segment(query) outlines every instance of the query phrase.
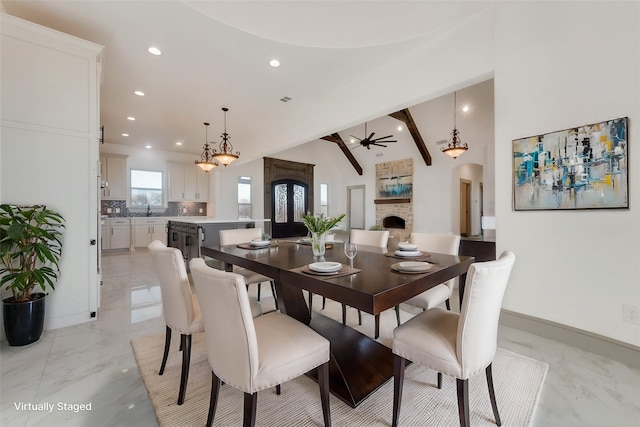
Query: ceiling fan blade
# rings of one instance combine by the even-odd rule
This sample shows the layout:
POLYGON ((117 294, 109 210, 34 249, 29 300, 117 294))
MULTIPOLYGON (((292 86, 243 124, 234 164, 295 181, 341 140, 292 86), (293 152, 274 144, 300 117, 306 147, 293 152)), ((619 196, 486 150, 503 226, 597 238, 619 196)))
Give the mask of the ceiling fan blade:
POLYGON ((371 145, 375 145, 377 146, 384 147, 386 148, 387 146, 377 142, 372 142, 371 145))
POLYGON ((373 136, 375 133, 376 132, 373 132, 369 135, 370 136, 365 139, 370 140, 371 140, 373 136))
POLYGON ((351 137, 359 141, 361 141, 363 140, 353 135, 350 135, 351 137))
POLYGON ((377 141, 387 138, 393 137, 393 135, 387 135, 387 136, 376 138, 375 141, 377 141))

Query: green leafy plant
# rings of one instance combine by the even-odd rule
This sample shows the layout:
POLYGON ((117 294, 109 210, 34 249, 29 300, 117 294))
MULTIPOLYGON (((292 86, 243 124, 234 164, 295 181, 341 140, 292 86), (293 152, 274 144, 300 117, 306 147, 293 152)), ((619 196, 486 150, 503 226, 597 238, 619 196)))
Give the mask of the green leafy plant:
POLYGON ((46 291, 47 285, 54 290, 59 271, 59 263, 62 252, 62 231, 65 226, 63 217, 57 212, 42 205, 22 207, 4 204, 0 208, 0 273, 2 277, 0 281, 0 287, 4 286, 12 291, 14 302, 25 302, 30 300, 33 291, 38 285, 42 291, 46 291))
POLYGON ((315 233, 322 234, 335 227, 345 216, 345 214, 341 214, 333 218, 327 217, 323 214, 316 216, 314 216, 309 213, 302 216, 302 221, 310 232, 315 233))

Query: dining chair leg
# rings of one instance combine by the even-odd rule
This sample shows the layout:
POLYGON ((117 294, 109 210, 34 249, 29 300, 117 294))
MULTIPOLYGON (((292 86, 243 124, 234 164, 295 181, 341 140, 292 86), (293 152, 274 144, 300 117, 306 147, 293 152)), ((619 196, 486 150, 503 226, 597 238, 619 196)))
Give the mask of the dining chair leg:
POLYGON ((256 419, 257 397, 258 393, 244 393, 244 408, 243 423, 243 427, 254 427, 256 419))
POLYGON ((399 418, 403 388, 404 375, 405 371, 406 364, 406 360, 400 356, 394 354, 394 391, 393 406, 392 427, 397 427, 399 418))
POLYGON ((257 283, 257 301, 260 301, 261 297, 261 287, 262 283, 257 283))
POLYGON ((326 305, 326 297, 323 296, 322 303, 322 310, 324 310, 326 305))
POLYGON ((400 326, 401 322, 400 317, 400 312, 399 305, 396 305, 395 308, 397 324, 397 326, 400 326))
POLYGON ((445 303, 447 310, 451 311, 449 310, 451 310, 450 305, 450 300, 449 298, 445 300, 445 303))
POLYGON ((311 317, 311 313, 313 312, 313 292, 309 292, 309 317, 311 317))
POLYGON ((180 388, 178 400, 178 405, 183 405, 185 398, 187 385, 189 372, 192 335, 181 334, 181 345, 183 349, 181 380, 180 383, 180 388))
POLYGON ((468 390, 468 380, 456 379, 457 383, 457 394, 459 414, 460 424, 461 427, 470 427, 469 401, 468 390))
POLYGON ((324 427, 330 427, 331 425, 330 401, 329 390, 329 361, 317 367, 318 380, 320 391, 324 422, 324 427))
POLYGON ((492 364, 489 364, 485 370, 489 392, 490 399, 495 419, 497 425, 500 426, 502 425, 498 410, 493 382, 492 369, 492 364))
POLYGON ((161 365, 159 372, 159 375, 163 375, 167 360, 170 346, 171 338, 171 334, 172 332, 170 327, 166 326, 165 340, 165 344, 163 357, 161 365))
POLYGON ((270 282, 271 289, 275 304, 275 309, 278 310, 279 310, 278 301, 275 287, 275 283, 272 279, 270 282))
POLYGON ((442 374, 443 373, 439 372, 437 374, 437 387, 438 389, 442 389, 442 374))
POLYGON ((346 325, 346 305, 344 304, 342 304, 342 321, 343 325, 346 325))
POLYGON ((220 379, 212 372, 212 381, 211 388, 209 409, 207 418, 206 427, 211 427, 213 423, 215 415, 220 387, 221 383, 220 379))
POLYGON ((374 339, 378 339, 380 334, 380 315, 378 314, 379 315, 374 315, 374 324, 375 322, 374 331, 374 339))
POLYGON ((276 393, 277 395, 281 395, 281 385, 279 384, 277 385, 276 386, 276 393))
POLYGON ((362 324, 362 315, 361 310, 358 309, 357 311, 358 313, 358 320, 360 327, 362 324))

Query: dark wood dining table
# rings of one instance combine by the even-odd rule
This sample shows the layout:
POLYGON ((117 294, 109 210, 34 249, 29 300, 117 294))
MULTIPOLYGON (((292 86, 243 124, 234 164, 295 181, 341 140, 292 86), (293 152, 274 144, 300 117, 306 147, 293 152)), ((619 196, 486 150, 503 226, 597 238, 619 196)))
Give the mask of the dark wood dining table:
MULTIPOLYGON (((460 282, 463 287, 467 270, 475 258, 471 257, 431 253, 424 260, 434 265, 427 272, 416 274, 399 273, 390 268, 393 264, 404 260, 385 254, 386 249, 359 245, 353 268, 358 272, 337 277, 313 275, 303 272, 299 269, 315 261, 310 245, 280 240, 265 248, 255 249, 240 248, 236 245, 220 246, 205 246, 201 248, 202 255, 223 261, 228 272, 235 265, 244 267, 271 278, 275 281, 279 310, 309 326, 331 342, 330 385, 331 391, 348 405, 355 407, 393 376, 393 356, 390 348, 348 326, 315 312, 311 313, 303 295, 303 289, 374 315, 396 306, 412 297, 452 278, 460 276, 460 282)), ((349 261, 343 252, 343 244, 335 242, 325 253, 324 260, 339 262, 348 265, 349 261)))

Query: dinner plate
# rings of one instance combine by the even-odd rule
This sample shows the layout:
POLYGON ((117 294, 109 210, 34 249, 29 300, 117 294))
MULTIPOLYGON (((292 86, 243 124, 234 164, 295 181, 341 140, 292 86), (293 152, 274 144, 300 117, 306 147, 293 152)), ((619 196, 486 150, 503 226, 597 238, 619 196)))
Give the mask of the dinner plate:
POLYGON ((431 268, 432 264, 426 262, 412 261, 406 261, 393 264, 391 267, 393 269, 400 272, 415 273, 426 272, 431 268))
POLYGON ((417 249, 417 245, 413 244, 405 243, 399 243, 398 245, 398 249, 404 251, 416 251, 417 249))
POLYGON ((416 257, 422 255, 422 252, 417 250, 411 250, 413 251, 405 250, 396 250, 394 255, 401 257, 416 257))
POLYGON ((253 240, 249 243, 253 246, 259 247, 266 246, 270 245, 271 241, 269 240, 253 240))
POLYGON ((342 268, 342 264, 338 262, 317 262, 309 264, 309 269, 315 272, 324 273, 329 273, 336 272, 342 268))

